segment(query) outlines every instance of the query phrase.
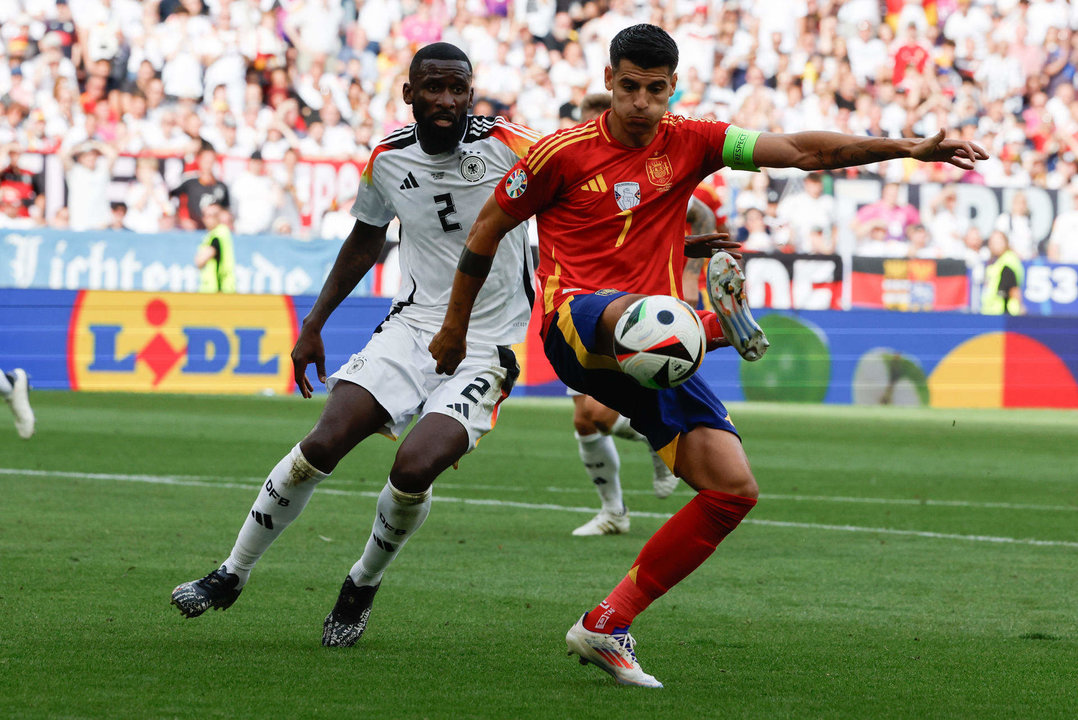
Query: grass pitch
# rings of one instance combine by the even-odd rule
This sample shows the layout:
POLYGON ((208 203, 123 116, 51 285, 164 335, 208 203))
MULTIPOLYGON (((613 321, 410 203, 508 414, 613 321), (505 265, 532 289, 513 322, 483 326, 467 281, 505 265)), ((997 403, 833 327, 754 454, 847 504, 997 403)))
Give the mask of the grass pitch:
POLYGON ((228 553, 261 478, 315 422, 319 400, 42 393, 34 395, 40 431, 27 443, 0 426, 0 716, 12 718, 313 717, 467 718, 1075 718, 1078 703, 1078 415, 1062 412, 975 412, 762 405, 732 408, 762 489, 761 504, 703 567, 652 606, 633 626, 643 667, 667 685, 658 691, 618 687, 606 674, 565 657, 564 632, 618 582, 649 535, 691 496, 685 487, 663 502, 650 494, 650 463, 641 445, 619 444, 633 530, 626 536, 575 539, 568 534, 598 507, 575 453, 568 402, 509 401, 496 431, 436 485, 432 516, 388 572, 361 644, 347 651, 320 647, 321 623, 369 531, 375 496, 384 482, 396 445, 375 436, 359 447, 318 490, 307 510, 264 557, 235 607, 187 621, 168 603, 174 585, 207 573, 228 553))

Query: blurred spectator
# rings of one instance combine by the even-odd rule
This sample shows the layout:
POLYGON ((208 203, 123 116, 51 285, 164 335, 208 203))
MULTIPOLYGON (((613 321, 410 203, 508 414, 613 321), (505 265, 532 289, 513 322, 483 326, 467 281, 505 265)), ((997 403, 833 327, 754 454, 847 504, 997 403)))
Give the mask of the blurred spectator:
POLYGON ((766 209, 771 199, 777 199, 777 193, 770 189, 770 179, 767 170, 761 170, 760 172, 749 175, 748 186, 740 190, 737 194, 735 202, 735 209, 738 214, 744 213, 750 208, 757 208, 763 213, 766 209))
POLYGON ((1030 260, 1038 254, 1037 246, 1034 238, 1032 221, 1026 193, 1022 191, 1016 191, 1011 195, 1009 211, 999 215, 995 223, 994 229, 1002 232, 1007 236, 1011 249, 1023 260, 1030 260))
POLYGON ((33 205, 38 194, 35 181, 32 175, 21 168, 19 164, 22 153, 21 146, 17 143, 11 143, 0 148, 0 162, 4 162, 4 166, 0 171, 0 191, 4 191, 6 201, 15 206, 19 217, 29 217, 29 208, 33 205))
MULTIPOLYGON (((305 63, 315 56, 335 57, 340 49, 340 33, 343 14, 343 6, 341 2, 326 0, 302 0, 301 2, 288 4, 284 26, 286 35, 304 56, 305 63)), ((423 33, 415 42, 429 43, 439 39, 423 33)), ((422 3, 418 9, 420 16, 429 18, 428 4, 422 3)), ((438 20, 430 18, 431 22, 438 24, 438 20)))
POLYGON ((858 236, 858 241, 854 254, 875 257, 905 257, 908 253, 908 243, 904 235, 900 238, 892 237, 889 233, 889 223, 880 217, 866 221, 861 227, 861 231, 858 236))
POLYGON ((104 143, 90 140, 60 154, 66 171, 68 222, 71 231, 104 229, 109 224, 111 215, 108 193, 111 177, 111 172, 117 156, 116 150, 104 143))
POLYGON ((127 206, 123 201, 114 201, 110 203, 110 212, 111 210, 110 220, 107 229, 117 231, 128 231, 126 224, 127 206))
POLYGON ((30 229, 38 224, 29 216, 16 190, 10 186, 0 185, 0 229, 30 229))
POLYGON ((196 157, 197 169, 195 173, 189 176, 177 187, 171 191, 170 196, 178 199, 177 223, 180 229, 187 230, 206 229, 202 214, 203 209, 212 202, 226 209, 230 207, 228 187, 216 177, 217 153, 208 145, 200 150, 196 157))
POLYGON ((281 201, 271 230, 278 234, 290 234, 295 231, 301 226, 303 217, 307 212, 305 204, 301 198, 308 196, 309 187, 299 187, 300 179, 297 172, 299 156, 295 148, 290 148, 285 152, 281 162, 273 166, 272 175, 282 190, 281 201))
POLYGON ((894 242, 904 242, 906 230, 910 225, 921 222, 918 210, 910 204, 902 204, 898 203, 899 183, 887 182, 882 186, 881 200, 864 206, 858 210, 854 223, 854 231, 860 237, 869 236, 871 230, 879 227, 881 223, 885 230, 887 239, 894 242))
POLYGON ((821 226, 812 226, 809 231, 809 239, 806 247, 798 252, 813 254, 834 254, 836 250, 835 236, 832 228, 821 226))
POLYGON ((767 253, 775 251, 776 248, 764 219, 764 213, 762 209, 750 206, 744 213, 744 224, 737 230, 736 239, 742 243, 742 248, 747 251, 767 253))
POLYGON ((351 206, 354 201, 354 197, 339 205, 334 201, 324 214, 319 225, 319 236, 324 239, 338 241, 342 241, 346 239, 354 226, 355 220, 350 213, 351 206))
POLYGON ((943 26, 943 35, 957 45, 964 43, 968 38, 972 38, 975 43, 983 43, 988 36, 992 26, 992 21, 988 13, 980 7, 974 6, 971 0, 956 0, 956 8, 948 17, 943 26))
POLYGON ((931 237, 928 231, 924 225, 920 223, 916 223, 907 227, 906 234, 906 252, 908 257, 913 258, 928 258, 933 259, 941 257, 938 250, 931 245, 931 237))
POLYGON ((280 210, 283 203, 283 190, 273 178, 266 174, 264 161, 259 151, 254 151, 247 163, 246 169, 232 181, 230 193, 235 211, 235 230, 237 234, 244 235, 264 234, 270 231, 274 219, 280 210))
POLYGON ((805 176, 802 191, 785 195, 779 203, 777 210, 779 218, 790 227, 793 246, 797 252, 806 253, 815 252, 811 249, 814 244, 834 248, 834 231, 836 223, 836 214, 834 198, 823 193, 823 173, 813 172, 805 176), (814 231, 827 236, 827 243, 813 236, 814 231))
POLYGON ((1009 246, 1007 236, 998 229, 990 234, 987 244, 990 256, 985 272, 982 290, 980 312, 987 315, 1017 315, 1024 314, 1021 299, 1023 279, 1023 267, 1020 259, 1009 246))
POLYGON ((1067 150, 1059 155, 1054 167, 1048 174, 1045 179, 1045 187, 1049 189, 1053 189, 1057 190, 1062 189, 1074 179, 1078 174, 1078 158, 1073 151, 1067 150))
POLYGON ((209 201, 203 209, 204 220, 210 228, 195 254, 194 263, 200 271, 199 293, 236 293, 234 248, 230 226, 231 218, 227 209, 215 201, 209 201))
POLYGON ((1069 200, 1069 209, 1058 214, 1054 222, 1048 241, 1046 254, 1049 260, 1057 263, 1078 264, 1078 182, 1072 182, 1065 194, 1061 192, 1061 201, 1065 198, 1069 200))
POLYGON ((922 38, 917 22, 908 22, 904 27, 902 43, 896 46, 892 54, 893 59, 892 82, 896 87, 910 85, 913 81, 907 77, 912 74, 918 75, 923 74, 930 59, 931 55, 922 38))
POLYGON ((957 189, 952 186, 946 186, 929 201, 929 225, 930 247, 936 257, 959 258, 963 257, 965 245, 963 239, 969 224, 967 219, 957 212, 957 189))
POLYGON ((879 38, 875 31, 875 25, 867 20, 862 20, 857 25, 857 34, 847 41, 847 54, 853 75, 863 85, 869 82, 875 82, 879 77, 881 70, 886 66, 888 59, 888 50, 885 43, 879 38))
POLYGON ((979 287, 983 278, 983 269, 989 257, 989 253, 982 235, 975 226, 971 226, 967 231, 963 239, 965 249, 963 258, 975 281, 974 286, 979 287))
POLYGON ((160 174, 158 160, 150 156, 137 159, 135 181, 128 188, 125 198, 127 209, 124 226, 133 231, 146 234, 156 233, 171 227, 172 223, 165 218, 171 219, 174 212, 167 188, 160 174))
POLYGON ((343 121, 337 105, 333 102, 326 101, 319 116, 323 126, 323 146, 326 153, 334 157, 349 157, 355 150, 354 130, 348 124, 343 121))

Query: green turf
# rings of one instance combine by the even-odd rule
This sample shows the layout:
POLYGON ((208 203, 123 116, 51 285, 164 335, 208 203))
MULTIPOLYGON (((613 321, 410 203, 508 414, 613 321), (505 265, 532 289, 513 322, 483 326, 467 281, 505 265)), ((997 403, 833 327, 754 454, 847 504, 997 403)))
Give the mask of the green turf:
POLYGON ((598 502, 578 463, 567 402, 508 402, 496 431, 440 481, 431 518, 387 573, 365 638, 349 651, 320 648, 321 623, 370 529, 374 494, 382 487, 396 445, 376 437, 357 449, 319 490, 304 514, 266 555, 232 609, 185 621, 167 602, 173 585, 208 573, 228 552, 262 477, 312 425, 321 407, 318 400, 36 393, 39 431, 30 442, 19 441, 9 425, 0 432, 0 718, 281 718, 1073 718, 1078 716, 1078 419, 1074 413, 912 410, 754 404, 732 407, 763 492, 760 505, 704 566, 641 616, 634 626, 643 667, 666 683, 662 691, 617 687, 605 674, 565 657, 564 631, 619 580, 650 533, 691 495, 683 488, 665 502, 650 496, 650 462, 640 445, 621 444, 627 501, 635 515, 630 535, 600 538, 569 537, 598 502))

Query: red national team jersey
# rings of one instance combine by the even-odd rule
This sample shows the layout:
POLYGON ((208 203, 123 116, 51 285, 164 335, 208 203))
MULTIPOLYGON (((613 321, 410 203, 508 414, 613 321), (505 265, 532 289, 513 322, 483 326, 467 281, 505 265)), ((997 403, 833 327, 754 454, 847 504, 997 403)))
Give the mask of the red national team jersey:
POLYGON ((536 143, 496 189, 495 199, 506 213, 522 221, 536 214, 539 239, 538 276, 547 315, 571 294, 610 288, 636 293, 681 297, 685 216, 689 197, 701 180, 722 166, 728 123, 685 118, 668 113, 661 119, 656 137, 646 148, 630 148, 613 139, 606 125, 608 111, 595 120, 548 136, 536 143))

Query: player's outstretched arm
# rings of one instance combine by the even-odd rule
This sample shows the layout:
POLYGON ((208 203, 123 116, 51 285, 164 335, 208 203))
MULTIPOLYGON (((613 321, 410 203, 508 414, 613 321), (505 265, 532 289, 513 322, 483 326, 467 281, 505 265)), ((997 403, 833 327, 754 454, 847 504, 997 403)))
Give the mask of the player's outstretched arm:
POLYGON ((926 162, 945 162, 966 170, 973 169, 975 161, 989 158, 987 152, 975 143, 945 138, 945 130, 940 130, 936 135, 926 138, 905 138, 899 139, 875 138, 820 131, 811 131, 787 134, 762 133, 756 141, 753 153, 753 161, 756 166, 773 168, 794 167, 807 171, 843 168, 893 159, 909 157, 926 162))
POLYGON ((324 384, 326 380, 324 347, 321 336, 321 330, 331 314, 377 261, 384 246, 387 226, 376 227, 357 220, 343 244, 314 305, 303 321, 297 341, 291 354, 295 380, 303 397, 310 398, 314 388, 306 374, 306 367, 313 362, 318 378, 324 384))
POLYGON ((484 205, 470 231, 458 264, 446 313, 441 328, 429 344, 428 348, 436 362, 436 373, 453 374, 466 354, 466 335, 474 302, 488 274, 501 239, 521 222, 505 212, 491 194, 484 205))

